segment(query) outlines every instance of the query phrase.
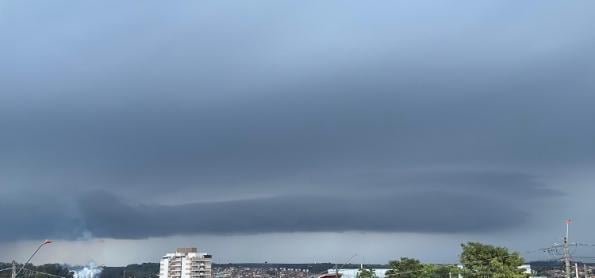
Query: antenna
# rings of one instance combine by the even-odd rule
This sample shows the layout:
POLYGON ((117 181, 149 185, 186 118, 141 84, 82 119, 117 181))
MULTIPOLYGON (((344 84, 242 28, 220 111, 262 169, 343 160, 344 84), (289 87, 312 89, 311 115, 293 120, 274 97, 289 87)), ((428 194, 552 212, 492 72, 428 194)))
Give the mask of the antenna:
MULTIPOLYGON (((580 242, 570 242, 569 237, 569 227, 572 222, 571 218, 565 221, 566 229, 566 233, 563 238, 563 243, 555 243, 549 247, 537 249, 538 250, 526 252, 529 253, 536 252, 536 251, 548 253, 548 254, 564 264, 564 278, 570 278, 575 275, 571 274, 572 268, 571 262, 574 258, 575 260, 582 259, 595 259, 595 256, 586 256, 574 255, 574 251, 580 247, 595 247, 595 244, 586 243, 580 242)), ((589 272, 585 264, 585 273, 589 272)))
POLYGON ((564 256, 563 258, 565 263, 565 278, 570 278, 570 267, 571 269, 570 262, 570 255, 568 241, 569 243, 569 226, 572 220, 568 219, 565 221, 566 227, 566 235, 565 235, 563 244, 564 256))
POLYGON ((586 246, 595 246, 595 244, 588 244, 576 242, 569 242, 569 227, 572 222, 570 219, 565 220, 566 229, 562 244, 556 243, 549 247, 539 249, 536 251, 541 251, 545 252, 559 260, 564 264, 564 278, 572 278, 571 269, 571 261, 573 257, 571 252, 570 247, 576 248, 586 246))

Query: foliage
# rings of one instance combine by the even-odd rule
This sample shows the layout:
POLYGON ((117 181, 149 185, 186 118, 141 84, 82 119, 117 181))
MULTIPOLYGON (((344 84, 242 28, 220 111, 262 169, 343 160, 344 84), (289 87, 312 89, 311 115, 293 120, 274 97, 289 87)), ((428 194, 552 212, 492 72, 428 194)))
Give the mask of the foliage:
POLYGON ((461 273, 460 269, 455 265, 437 265, 439 266, 435 266, 435 269, 430 277, 435 278, 453 277, 457 277, 458 274, 461 273))
POLYGON ((491 278, 523 278, 528 277, 519 267, 523 264, 524 260, 517 252, 510 252, 507 248, 488 245, 476 242, 470 242, 466 244, 461 244, 463 250, 460 256, 460 260, 464 267, 464 273, 465 277, 476 278, 490 277, 491 278))
POLYGON ((124 267, 104 267, 100 275, 100 278, 128 278, 151 277, 153 278, 158 276, 159 270, 159 263, 144 263, 142 264, 131 264, 124 267))
MULTIPOLYGON (((42 273, 46 273, 63 277, 72 278, 72 274, 66 266, 61 264, 47 264, 36 266, 31 264, 27 264, 22 272, 17 276, 20 278, 51 278, 51 277, 42 273), (33 271, 39 271, 37 273, 33 271)), ((6 268, 12 268, 12 263, 0 263, 0 269, 7 269, 7 270, 0 272, 0 278, 7 278, 11 277, 11 270, 6 268)), ((17 264, 17 270, 23 265, 21 264, 17 264)))
POLYGON ((427 278, 431 277, 435 270, 435 266, 427 264, 422 264, 419 260, 405 257, 403 257, 399 260, 389 262, 389 269, 386 273, 386 278, 427 278))
POLYGON ((389 262, 390 269, 386 273, 386 277, 391 278, 441 278, 456 277, 462 271, 455 265, 447 265, 425 264, 415 259, 403 257, 399 260, 389 262))
POLYGON ((370 268, 369 269, 361 268, 360 268, 357 274, 357 278, 377 278, 377 276, 374 269, 370 268))

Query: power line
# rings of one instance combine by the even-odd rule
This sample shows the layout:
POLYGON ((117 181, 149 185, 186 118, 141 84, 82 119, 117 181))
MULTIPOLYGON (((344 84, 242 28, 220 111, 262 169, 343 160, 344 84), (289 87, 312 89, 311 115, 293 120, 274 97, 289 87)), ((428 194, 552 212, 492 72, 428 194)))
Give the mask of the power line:
POLYGON ((62 278, 68 278, 66 277, 52 274, 39 271, 31 269, 24 268, 24 270, 26 270, 30 272, 38 273, 39 274, 43 274, 51 277, 62 278))
POLYGON ((544 252, 555 258, 555 259, 563 262, 564 266, 564 278, 572 278, 571 269, 571 262, 575 259, 581 258, 586 259, 595 259, 595 256, 574 256, 573 253, 580 247, 595 247, 595 244, 586 243, 578 242, 570 242, 569 237, 569 226, 573 222, 569 219, 565 221, 566 228, 566 232, 563 238, 563 243, 555 243, 551 246, 532 251, 526 253, 544 252))

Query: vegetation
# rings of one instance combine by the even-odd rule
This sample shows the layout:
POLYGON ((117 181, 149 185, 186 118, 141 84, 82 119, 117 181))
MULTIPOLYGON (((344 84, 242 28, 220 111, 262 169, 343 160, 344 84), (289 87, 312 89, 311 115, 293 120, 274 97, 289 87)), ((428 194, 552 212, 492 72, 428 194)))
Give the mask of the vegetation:
POLYGON ((456 277, 457 277, 457 275, 461 273, 461 270, 455 265, 437 265, 434 270, 431 276, 429 277, 435 278, 456 277))
POLYGON ((476 278, 490 277, 491 278, 524 278, 529 276, 523 273, 523 270, 519 268, 524 262, 523 258, 516 252, 510 252, 507 248, 488 245, 476 242, 469 242, 469 243, 461 245, 463 250, 460 256, 460 262, 463 264, 465 277, 476 278))
POLYGON ((405 257, 403 257, 399 260, 389 262, 389 269, 386 273, 386 277, 391 278, 420 278, 431 277, 434 271, 434 267, 432 265, 426 264, 421 263, 419 260, 405 257))
POLYGON ((104 267, 100 275, 100 278, 130 278, 153 277, 157 277, 159 272, 159 263, 144 263, 142 264, 131 264, 124 267, 104 267))
POLYGON ((523 263, 523 259, 517 252, 511 252, 507 249, 503 247, 498 247, 475 242, 470 242, 461 245, 462 249, 460 256, 460 261, 463 266, 463 270, 454 265, 443 265, 425 264, 416 259, 403 257, 399 260, 389 262, 389 269, 386 273, 386 277, 391 278, 434 278, 455 277, 459 274, 463 274, 467 278, 524 278, 528 277, 520 267, 523 263))
MULTIPOLYGON (((19 278, 46 278, 51 277, 42 273, 46 273, 69 278, 72 278, 72 274, 68 268, 64 265, 60 264, 47 264, 36 266, 31 264, 27 264, 24 270, 19 274, 19 278)), ((0 269, 8 269, 0 272, 0 278, 11 278, 11 272, 9 268, 13 267, 11 263, 0 263, 0 269)), ((17 269, 23 265, 18 263, 17 269)))
POLYGON ((377 276, 374 269, 370 268, 366 269, 367 268, 360 268, 357 275, 357 278, 377 278, 377 276))

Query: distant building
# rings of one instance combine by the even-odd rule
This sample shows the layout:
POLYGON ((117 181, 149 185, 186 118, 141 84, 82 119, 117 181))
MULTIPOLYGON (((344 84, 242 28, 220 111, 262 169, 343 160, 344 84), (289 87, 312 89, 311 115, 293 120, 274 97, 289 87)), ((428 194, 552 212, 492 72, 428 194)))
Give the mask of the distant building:
POLYGON ((197 248, 177 248, 176 253, 168 253, 164 256, 162 258, 160 262, 160 267, 159 278, 212 278, 212 273, 211 269, 212 261, 212 256, 206 253, 199 253, 197 248))
MULTIPOLYGON (((340 277, 345 278, 356 278, 359 271, 359 269, 338 269, 338 273, 340 277)), ((390 270, 388 269, 375 269, 375 274, 376 274, 378 278, 384 278, 385 276, 386 271, 390 270)), ((325 275, 328 275, 326 276, 320 276, 323 277, 335 277, 335 269, 329 269, 325 275)))
MULTIPOLYGON (((536 276, 532 276, 533 274, 531 267, 529 264, 526 264, 519 266, 519 269, 523 270, 523 273, 530 275, 530 277, 535 278, 539 278, 536 276)), ((464 269, 463 265, 459 265, 461 264, 457 265, 460 269, 464 269)), ((463 278, 463 277, 460 273, 458 276, 459 278, 463 278)))

